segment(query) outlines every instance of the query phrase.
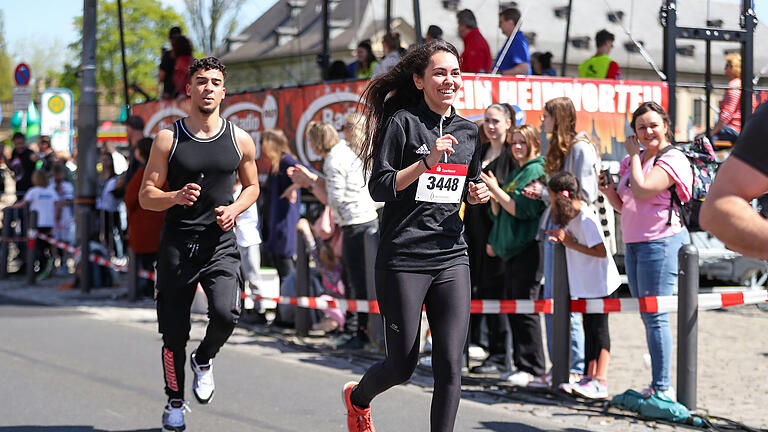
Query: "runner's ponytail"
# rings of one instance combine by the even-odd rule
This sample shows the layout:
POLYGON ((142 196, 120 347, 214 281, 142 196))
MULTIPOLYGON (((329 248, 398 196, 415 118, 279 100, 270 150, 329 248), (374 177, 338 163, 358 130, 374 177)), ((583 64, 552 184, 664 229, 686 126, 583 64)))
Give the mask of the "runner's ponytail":
POLYGON ((423 77, 432 55, 439 51, 449 52, 458 58, 458 52, 452 44, 443 40, 438 40, 416 46, 406 55, 388 72, 372 80, 363 92, 360 99, 365 117, 365 122, 363 138, 359 151, 359 155, 364 165, 364 172, 370 172, 373 162, 373 158, 384 130, 387 119, 399 110, 417 105, 423 98, 423 91, 416 88, 414 83, 413 76, 423 77))

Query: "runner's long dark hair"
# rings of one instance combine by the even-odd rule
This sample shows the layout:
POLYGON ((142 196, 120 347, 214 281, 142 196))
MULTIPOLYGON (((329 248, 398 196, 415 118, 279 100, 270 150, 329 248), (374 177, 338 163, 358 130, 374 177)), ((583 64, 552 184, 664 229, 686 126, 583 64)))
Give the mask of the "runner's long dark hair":
POLYGON ((437 40, 426 44, 422 44, 414 48, 405 56, 387 73, 376 78, 371 81, 361 95, 361 100, 365 117, 364 136, 359 155, 364 165, 364 171, 369 173, 372 166, 374 156, 380 143, 381 138, 387 120, 398 110, 417 105, 423 98, 423 91, 416 88, 414 83, 413 76, 423 77, 432 55, 440 51, 448 52, 459 58, 456 48, 451 44, 443 40, 437 40))

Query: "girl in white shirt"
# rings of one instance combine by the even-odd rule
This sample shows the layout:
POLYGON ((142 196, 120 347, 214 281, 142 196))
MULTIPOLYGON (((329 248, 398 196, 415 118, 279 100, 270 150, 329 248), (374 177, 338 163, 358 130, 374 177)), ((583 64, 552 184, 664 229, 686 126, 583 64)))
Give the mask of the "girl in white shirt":
MULTIPOLYGON (((579 298, 603 298, 611 294, 621 283, 619 274, 611 255, 607 254, 605 245, 598 218, 589 206, 583 200, 578 179, 569 172, 562 171, 553 175, 548 184, 553 220, 556 224, 562 227, 548 231, 549 240, 565 245, 569 287, 571 296, 579 298)), ((607 374, 610 357, 610 341, 608 315, 604 313, 585 313, 583 317, 585 340, 585 359, 587 363, 586 374, 580 382, 572 385, 564 385, 563 390, 585 397, 595 399, 604 399, 608 397, 607 384, 607 374)))

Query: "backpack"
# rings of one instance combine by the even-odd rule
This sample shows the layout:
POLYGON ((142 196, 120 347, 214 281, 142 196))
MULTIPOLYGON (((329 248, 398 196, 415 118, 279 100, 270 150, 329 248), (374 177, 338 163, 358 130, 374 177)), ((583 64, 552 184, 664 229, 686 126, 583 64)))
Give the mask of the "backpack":
POLYGON ((659 151, 654 160, 654 166, 662 155, 673 149, 681 151, 687 158, 690 164, 693 176, 692 195, 691 199, 685 203, 681 202, 676 192, 676 185, 672 185, 669 189, 671 196, 667 225, 671 225, 673 207, 677 206, 683 224, 691 231, 701 231, 699 220, 699 214, 701 206, 709 190, 719 166, 712 146, 707 137, 700 137, 689 143, 680 145, 671 145, 659 151))

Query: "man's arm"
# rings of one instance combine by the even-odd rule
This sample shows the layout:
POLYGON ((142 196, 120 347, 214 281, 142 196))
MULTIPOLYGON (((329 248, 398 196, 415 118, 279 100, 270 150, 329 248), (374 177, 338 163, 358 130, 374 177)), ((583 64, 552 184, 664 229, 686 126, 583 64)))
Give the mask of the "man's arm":
POLYGON ((530 67, 529 63, 525 62, 521 62, 512 67, 501 72, 502 75, 528 75, 529 73, 530 67))
POLYGON ((720 168, 703 205, 700 215, 701 226, 724 242, 728 248, 748 256, 763 259, 768 259, 768 222, 753 210, 749 201, 765 193, 768 189, 768 176, 759 171, 736 157, 730 157, 720 168))
POLYGON ((145 170, 139 195, 139 204, 145 209, 155 211, 164 211, 175 205, 190 205, 194 203, 199 195, 200 185, 189 183, 179 190, 166 192, 160 190, 166 181, 168 166, 168 160, 171 147, 173 143, 173 132, 167 129, 159 132, 153 143, 145 170))

